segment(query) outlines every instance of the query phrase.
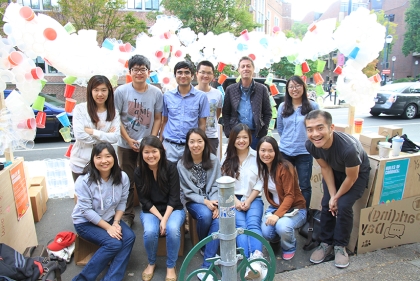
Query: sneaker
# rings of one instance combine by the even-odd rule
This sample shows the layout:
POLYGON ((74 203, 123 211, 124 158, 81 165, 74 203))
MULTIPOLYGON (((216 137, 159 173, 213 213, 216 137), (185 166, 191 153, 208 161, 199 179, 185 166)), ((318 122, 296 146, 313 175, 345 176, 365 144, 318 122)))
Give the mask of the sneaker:
POLYGON ((203 279, 205 275, 205 273, 203 272, 201 272, 197 274, 197 278, 200 280, 205 281, 212 281, 214 280, 212 276, 210 275, 207 276, 206 279, 203 279))
POLYGON ((285 260, 290 260, 294 257, 295 253, 296 252, 292 252, 290 253, 283 253, 282 257, 284 261, 285 260))
POLYGON ((335 258, 335 266, 339 268, 343 268, 348 267, 349 263, 349 259, 348 255, 344 246, 334 246, 335 258))
POLYGON ((311 255, 310 260, 311 262, 317 264, 322 262, 327 256, 331 254, 333 250, 333 246, 322 242, 311 255))
MULTIPOLYGON (((262 267, 260 262, 255 262, 251 263, 252 270, 248 267, 245 274, 245 279, 250 280, 252 280, 260 277, 262 271, 262 267), (254 272, 255 270, 255 274, 254 272)), ((263 258, 263 253, 258 250, 256 250, 251 256, 249 259, 251 262, 253 259, 262 258, 263 258)))

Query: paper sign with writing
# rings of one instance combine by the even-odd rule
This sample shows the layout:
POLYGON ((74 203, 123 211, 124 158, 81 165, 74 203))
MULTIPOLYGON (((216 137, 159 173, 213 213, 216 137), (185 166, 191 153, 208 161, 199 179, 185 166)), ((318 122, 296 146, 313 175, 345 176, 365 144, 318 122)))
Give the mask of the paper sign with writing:
POLYGON ((15 203, 17 214, 17 219, 20 220, 24 216, 27 211, 29 207, 29 201, 26 182, 24 171, 23 162, 10 169, 10 176, 14 195, 15 203))
POLYGON ((383 181, 383 185, 380 200, 380 204, 390 203, 397 200, 401 200, 403 197, 405 184, 406 184, 407 173, 410 160, 409 157, 405 159, 401 159, 393 161, 388 161, 385 166, 383 181))
POLYGON ((386 204, 382 204, 367 208, 361 210, 358 241, 358 254, 388 247, 400 245, 409 243, 420 242, 420 236, 418 233, 420 222, 420 196, 415 196, 386 204))

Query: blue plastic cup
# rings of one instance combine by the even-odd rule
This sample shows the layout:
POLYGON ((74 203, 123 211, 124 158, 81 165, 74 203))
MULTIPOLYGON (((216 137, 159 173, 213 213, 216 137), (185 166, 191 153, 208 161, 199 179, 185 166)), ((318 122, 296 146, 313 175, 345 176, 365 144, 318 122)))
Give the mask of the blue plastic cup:
POLYGON ((150 78, 153 83, 158 83, 159 80, 158 75, 156 72, 152 72, 151 74, 150 72, 150 78))
POLYGON ((106 48, 110 50, 113 50, 114 46, 114 45, 110 40, 106 38, 103 42, 102 45, 103 48, 106 48))
POLYGON ((351 52, 348 57, 354 59, 356 58, 360 49, 359 47, 355 47, 351 52))
POLYGON ((66 112, 63 112, 57 115, 56 116, 56 117, 60 122, 63 126, 64 127, 68 127, 70 126, 70 122, 66 112))

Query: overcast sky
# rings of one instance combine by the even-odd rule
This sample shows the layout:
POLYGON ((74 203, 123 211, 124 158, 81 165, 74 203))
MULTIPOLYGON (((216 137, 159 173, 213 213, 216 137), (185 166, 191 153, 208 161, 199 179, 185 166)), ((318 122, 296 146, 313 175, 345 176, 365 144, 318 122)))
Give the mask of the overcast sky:
POLYGON ((290 3, 292 3, 292 19, 297 20, 302 20, 306 14, 312 11, 319 12, 325 12, 328 7, 334 2, 338 0, 289 0, 290 3))

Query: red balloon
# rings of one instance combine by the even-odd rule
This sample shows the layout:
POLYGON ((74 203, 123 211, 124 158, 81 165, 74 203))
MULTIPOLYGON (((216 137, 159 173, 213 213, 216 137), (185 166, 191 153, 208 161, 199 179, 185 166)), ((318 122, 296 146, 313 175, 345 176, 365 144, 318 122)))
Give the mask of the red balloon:
POLYGON ((168 84, 170 82, 170 78, 166 77, 165 76, 162 80, 164 84, 168 84))
POLYGON ((278 33, 280 31, 280 27, 276 26, 274 26, 273 29, 273 33, 278 33))

